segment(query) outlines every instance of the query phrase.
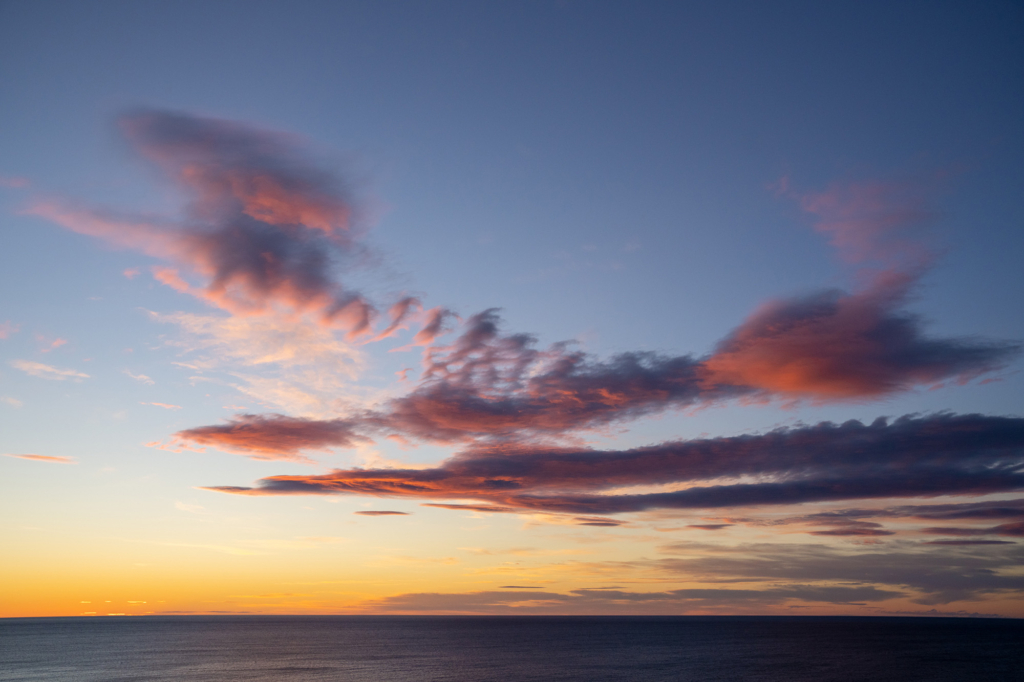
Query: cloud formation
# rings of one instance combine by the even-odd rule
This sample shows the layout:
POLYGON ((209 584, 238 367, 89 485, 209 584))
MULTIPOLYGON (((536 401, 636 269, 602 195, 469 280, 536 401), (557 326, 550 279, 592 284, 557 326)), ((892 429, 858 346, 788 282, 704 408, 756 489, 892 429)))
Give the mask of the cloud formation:
POLYGON ((912 388, 950 380, 961 383, 1000 368, 1021 351, 1018 344, 965 339, 928 338, 921 319, 903 309, 914 285, 935 260, 918 232, 935 214, 927 208, 923 190, 911 183, 869 183, 834 185, 824 192, 795 195, 803 209, 816 218, 815 230, 829 235, 843 260, 857 266, 861 287, 852 293, 834 289, 765 303, 722 341, 703 365, 706 381, 713 385, 743 385, 777 395, 828 401, 877 398, 912 388))
POLYGON ((543 350, 537 349, 535 337, 525 334, 502 334, 496 308, 469 317, 455 341, 447 346, 431 346, 426 349, 421 383, 413 392, 391 401, 376 419, 376 426, 426 440, 451 443, 479 437, 519 437, 591 428, 705 400, 729 397, 739 392, 727 387, 708 390, 701 387, 697 373, 699 363, 690 356, 664 356, 653 353, 623 353, 602 362, 562 342, 543 350))
MULTIPOLYGON (((1003 367, 1021 350, 1015 343, 928 336, 922 320, 905 309, 914 287, 936 258, 919 233, 935 216, 920 188, 908 183, 853 183, 793 197, 856 273, 858 285, 850 291, 831 289, 766 302, 705 355, 628 352, 599 359, 566 342, 540 348, 533 335, 503 332, 496 308, 462 319, 452 311, 405 295, 389 306, 383 329, 373 331, 378 309, 367 297, 340 281, 338 272, 365 254, 358 205, 346 183, 314 161, 297 138, 241 123, 166 111, 141 110, 122 117, 119 126, 136 150, 188 197, 181 217, 131 215, 55 200, 41 200, 30 211, 115 246, 140 251, 166 263, 152 270, 157 280, 231 313, 231 317, 159 316, 191 334, 192 348, 229 359, 240 391, 281 414, 238 414, 226 423, 185 429, 173 436, 178 445, 211 447, 260 459, 305 461, 308 453, 363 446, 376 437, 454 445, 463 449, 435 468, 349 468, 321 475, 265 477, 254 486, 216 486, 212 490, 249 495, 348 494, 413 498, 437 507, 495 513, 534 511, 567 515, 568 522, 601 528, 623 523, 606 515, 655 509, 707 509, 861 499, 991 493, 1024 490, 1024 427, 1020 418, 945 415, 795 427, 758 435, 671 442, 623 451, 580 448, 578 434, 673 410, 746 397, 824 402, 865 401, 948 381, 962 383, 1003 367), (390 339, 417 326, 409 345, 423 347, 423 373, 407 393, 379 401, 355 400, 340 378, 351 379, 361 360, 351 343, 390 339), (438 342, 459 321, 458 336, 448 344, 438 342), (345 332, 350 345, 340 346, 334 333, 345 332), (281 368, 275 376, 251 371, 281 368)), ((870 539, 894 534, 873 519, 849 515, 804 520, 813 535, 870 539)), ((19 360, 14 366, 38 377, 80 380, 88 375, 19 360)), ((1016 520, 988 528, 963 529, 949 535, 1014 535, 1016 520)), ((198 356, 184 364, 200 374, 219 363, 198 356)), ((721 531, 728 523, 689 525, 693 530, 721 531)))
POLYGON ((236 122, 165 111, 141 110, 121 117, 119 126, 137 151, 190 197, 186 212, 180 221, 130 215, 53 200, 40 201, 28 211, 118 247, 133 249, 175 264, 153 270, 157 280, 240 316, 276 312, 310 315, 320 323, 358 335, 369 331, 375 308, 360 293, 344 288, 331 272, 342 260, 358 255, 360 233, 352 194, 338 178, 310 161, 297 138, 236 122))
MULTIPOLYGON (((594 429, 675 409, 753 395, 804 397, 825 401, 875 398, 947 379, 963 381, 1003 366, 1019 351, 1016 345, 975 341, 926 339, 918 320, 895 309, 911 280, 894 276, 859 294, 826 293, 799 300, 771 304, 724 340, 710 357, 672 356, 649 352, 625 352, 602 361, 563 342, 540 350, 531 334, 502 334, 497 310, 493 309, 469 317, 452 344, 426 347, 421 381, 410 391, 378 408, 347 416, 352 429, 367 436, 385 434, 439 443, 520 441, 594 429)), ((312 442, 320 442, 317 424, 310 422, 312 442)), ((398 310, 393 327, 407 313, 398 310)))
POLYGON ((147 385, 152 385, 156 382, 153 379, 146 375, 142 374, 135 374, 126 368, 123 373, 133 379, 147 385))
POLYGON ((1024 546, 1016 543, 984 546, 963 545, 940 548, 924 544, 899 547, 874 545, 835 547, 819 544, 748 543, 732 546, 713 545, 701 543, 676 543, 662 548, 670 556, 644 564, 644 568, 655 570, 662 576, 675 575, 693 581, 721 582, 778 581, 815 584, 821 581, 882 586, 902 591, 915 591, 914 602, 922 604, 943 604, 963 600, 1004 597, 1024 589, 1024 578, 1013 570, 1024 561, 1024 546))
POLYGON ((242 453, 258 459, 304 460, 300 450, 324 450, 332 446, 351 447, 361 440, 345 420, 326 421, 297 418, 274 414, 268 415, 238 414, 226 424, 189 429, 178 433, 177 438, 201 445, 213 445, 220 449, 242 453))
POLYGON ((957 536, 975 536, 994 535, 1010 537, 1024 537, 1024 521, 1020 521, 996 525, 998 526, 983 528, 971 527, 931 527, 922 529, 922 532, 931 534, 957 536))
POLYGON ((21 326, 17 324, 13 324, 8 320, 0 324, 0 339, 5 339, 17 332, 21 326))
POLYGON ((946 380, 964 382, 1001 367, 1020 351, 1016 344, 980 341, 972 339, 934 339, 924 336, 921 319, 901 310, 914 279, 902 274, 888 274, 863 291, 851 294, 835 290, 767 303, 720 343, 714 354, 703 363, 706 381, 713 385, 749 386, 773 395, 810 398, 822 401, 878 398, 918 386, 933 384, 946 380))
POLYGON ((160 407, 165 409, 169 409, 173 410, 182 409, 182 406, 173 404, 157 402, 140 402, 140 404, 160 407))
POLYGON ((52 456, 33 454, 7 454, 5 456, 33 461, 37 461, 53 463, 72 464, 77 464, 74 458, 62 456, 52 456))
POLYGON ((636 592, 613 589, 580 589, 562 593, 517 586, 506 586, 507 591, 496 590, 465 593, 407 593, 364 602, 360 608, 372 613, 439 614, 599 615, 644 613, 674 615, 690 612, 714 611, 720 608, 776 605, 791 602, 842 604, 876 602, 903 596, 901 592, 866 586, 830 586, 792 585, 749 589, 739 588, 701 588, 681 589, 659 592, 636 592))
POLYGON ((90 375, 70 369, 62 369, 41 363, 25 360, 15 360, 10 363, 12 367, 20 370, 32 376, 49 380, 60 381, 71 380, 77 381, 86 378, 90 378, 90 375))
POLYGON ((633 512, 659 508, 692 509, 794 504, 814 501, 991 493, 1024 490, 1024 418, 939 414, 926 417, 906 416, 891 422, 881 418, 868 425, 855 421, 779 429, 765 434, 673 442, 625 451, 608 451, 528 445, 469 448, 432 469, 352 469, 311 476, 274 476, 260 480, 256 487, 219 486, 208 489, 239 494, 357 494, 394 497, 470 499, 515 509, 581 514, 633 512), (615 490, 640 485, 677 485, 675 491, 619 494, 615 490))
POLYGON ((230 317, 181 313, 162 314, 150 313, 152 320, 176 326, 181 335, 166 344, 179 350, 181 356, 177 365, 194 371, 197 376, 229 384, 250 399, 257 401, 269 410, 307 417, 332 417, 356 404, 367 402, 373 390, 355 385, 355 380, 365 365, 364 354, 357 346, 339 339, 333 330, 314 324, 297 324, 279 316, 230 317))

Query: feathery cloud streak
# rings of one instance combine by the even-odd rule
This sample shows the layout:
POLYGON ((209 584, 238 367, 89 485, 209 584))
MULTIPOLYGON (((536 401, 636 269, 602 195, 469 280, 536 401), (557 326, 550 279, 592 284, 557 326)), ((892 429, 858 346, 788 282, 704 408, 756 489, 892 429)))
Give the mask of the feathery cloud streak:
POLYGON ((12 367, 20 370, 32 376, 49 380, 59 381, 72 380, 76 381, 90 377, 90 375, 70 369, 62 369, 41 363, 24 360, 15 360, 10 363, 12 367))
POLYGON ((635 608, 642 607, 648 612, 678 615, 681 609, 714 609, 726 605, 772 605, 795 601, 839 604, 882 601, 901 596, 903 592, 881 589, 871 586, 836 586, 795 585, 760 589, 726 588, 699 588, 681 589, 664 592, 634 592, 612 589, 581 589, 562 593, 512 586, 502 590, 461 593, 408 593, 365 602, 361 607, 371 613, 380 612, 414 614, 418 613, 489 614, 600 614, 635 613, 635 608))
POLYGON ((790 504, 813 501, 1004 492, 1024 489, 1024 418, 940 414, 927 417, 903 417, 891 423, 882 418, 869 425, 854 421, 777 430, 766 434, 676 442, 624 451, 602 451, 522 445, 468 449, 433 469, 353 469, 312 476, 276 476, 262 479, 255 488, 220 486, 207 489, 249 495, 349 493, 393 497, 474 499, 507 508, 568 513, 618 513, 660 508, 688 509, 790 504), (677 484, 680 490, 637 494, 614 494, 619 487, 677 484))
POLYGON ((72 457, 58 456, 52 456, 33 454, 5 454, 9 457, 23 459, 33 461, 38 461, 51 463, 72 464, 78 464, 72 457))

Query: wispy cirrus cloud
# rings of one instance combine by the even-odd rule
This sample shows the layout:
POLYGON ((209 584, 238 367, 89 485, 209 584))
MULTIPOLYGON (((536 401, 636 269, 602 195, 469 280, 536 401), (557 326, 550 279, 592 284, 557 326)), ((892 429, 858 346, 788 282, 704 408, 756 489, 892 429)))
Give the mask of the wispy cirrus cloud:
POLYGON ((35 338, 39 346, 39 352, 44 353, 48 353, 58 348, 67 344, 69 340, 62 338, 55 338, 51 339, 41 334, 37 334, 35 338))
POLYGON ((5 454, 5 456, 33 461, 38 461, 42 462, 68 464, 77 464, 74 458, 62 456, 51 456, 35 454, 5 454))
POLYGON ((72 380, 76 381, 90 377, 90 375, 70 369, 63 369, 32 361, 24 360, 14 360, 9 364, 13 367, 33 376, 49 380, 61 381, 68 380, 72 380))
POLYGON ((1024 577, 1010 570, 1024 561, 1024 546, 1016 543, 984 546, 961 545, 939 546, 923 543, 907 546, 882 546, 874 545, 837 547, 819 544, 781 543, 746 543, 730 546, 683 542, 663 546, 667 558, 644 562, 636 566, 665 576, 674 575, 694 581, 720 582, 757 581, 784 581, 815 584, 839 582, 878 586, 913 593, 912 601, 922 604, 944 604, 957 601, 1004 597, 1024 589, 1024 577))
POLYGON ((988 528, 969 527, 960 529, 953 527, 951 535, 957 535, 959 530, 964 530, 963 535, 1003 534, 1013 530, 1013 520, 1024 518, 1024 498, 1006 499, 998 497, 976 502, 936 504, 916 504, 876 507, 839 508, 793 516, 778 517, 767 514, 752 516, 728 515, 720 519, 731 524, 739 524, 762 528, 776 528, 787 532, 804 532, 818 536, 881 537, 896 535, 896 531, 887 528, 882 522, 898 524, 903 537, 920 533, 939 534, 947 528, 930 527, 924 528, 922 524, 940 521, 990 522, 998 520, 1010 520, 1010 523, 988 528))
POLYGON ((657 613, 676 614, 690 610, 700 613, 736 613, 736 606, 747 608, 772 604, 811 605, 816 603, 867 607, 862 613, 870 614, 877 603, 896 598, 923 605, 934 605, 1013 598, 1024 586, 1024 580, 1015 569, 1024 561, 1024 545, 1002 541, 965 540, 947 544, 909 543, 878 545, 766 542, 715 544, 707 542, 677 542, 660 546, 660 558, 619 561, 572 562, 573 575, 599 576, 627 574, 633 584, 663 585, 667 582, 682 582, 695 587, 647 592, 613 587, 563 592, 512 586, 497 590, 463 593, 417 593, 396 595, 365 603, 365 608, 408 613, 657 613))
POLYGON ((366 601, 359 608, 374 613, 382 612, 412 614, 532 614, 565 615, 656 614, 677 615, 682 612, 713 612, 719 609, 797 603, 844 604, 883 601, 903 596, 903 592, 867 586, 831 586, 794 585, 751 588, 695 588, 650 592, 609 589, 579 589, 563 593, 509 585, 505 589, 463 593, 409 593, 366 601))
POLYGON ((20 325, 11 323, 9 320, 0 324, 0 339, 6 339, 15 333, 20 330, 20 325))
POLYGON ((956 536, 978 536, 991 535, 1011 537, 1024 537, 1024 521, 1018 521, 990 527, 931 527, 922 529, 922 532, 930 534, 956 536))
POLYGON ((122 372, 129 377, 144 384, 151 385, 155 384, 154 380, 148 376, 143 374, 136 374, 126 369, 122 372))
POLYGON ((165 342, 182 353, 180 364, 203 376, 215 377, 269 408, 305 416, 320 416, 335 414, 344 408, 364 403, 374 398, 374 392, 356 385, 356 381, 366 364, 365 355, 357 345, 337 338, 330 329, 310 324, 297 324, 285 317, 274 315, 246 317, 174 313, 170 314, 150 313, 151 318, 160 323, 174 325, 181 332, 177 339, 165 342))

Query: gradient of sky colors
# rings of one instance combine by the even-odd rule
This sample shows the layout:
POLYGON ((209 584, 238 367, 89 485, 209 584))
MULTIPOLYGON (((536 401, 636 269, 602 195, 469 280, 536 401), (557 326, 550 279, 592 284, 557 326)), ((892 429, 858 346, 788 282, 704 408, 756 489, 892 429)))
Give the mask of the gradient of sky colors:
POLYGON ((984 614, 1024 617, 1024 314, 1024 128, 1024 8, 1013 2, 706 3, 50 2, 0 3, 0 466, 2 477, 0 616, 175 613, 984 614))

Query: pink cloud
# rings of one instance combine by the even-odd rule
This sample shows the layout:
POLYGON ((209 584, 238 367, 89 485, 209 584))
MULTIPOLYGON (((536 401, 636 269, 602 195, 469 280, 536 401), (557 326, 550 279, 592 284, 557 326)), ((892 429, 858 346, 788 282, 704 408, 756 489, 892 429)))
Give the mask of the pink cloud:
POLYGON ((56 338, 51 341, 41 334, 37 334, 35 338, 41 345, 40 352, 47 353, 68 343, 68 339, 56 338))
POLYGON ((0 186, 11 188, 24 188, 28 187, 32 184, 27 178, 12 176, 0 176, 0 186))
MULTIPOLYGON (((164 112, 146 111, 122 117, 122 130, 143 156, 156 164, 190 199, 183 221, 125 215, 51 199, 39 201, 27 211, 77 232, 98 238, 115 247, 135 250, 174 264, 154 271, 157 280, 240 316, 276 312, 309 314, 320 323, 345 329, 353 336, 367 333, 376 311, 361 295, 342 286, 331 274, 340 261, 359 256, 354 206, 347 190, 337 178, 306 160, 296 138, 228 121, 164 112)), ((133 276, 137 269, 128 269, 126 276, 133 276)))
MULTIPOLYGON (((43 217, 78 233, 95 237, 114 247, 135 250, 171 264, 153 269, 157 281, 237 315, 287 314, 309 316, 320 324, 345 330, 351 339, 371 334, 377 308, 365 296, 343 285, 334 274, 343 266, 358 262, 368 250, 360 242, 364 229, 363 213, 344 180, 313 162, 299 138, 233 121, 164 111, 143 110, 120 118, 121 129, 139 154, 159 168, 169 182, 184 192, 187 199, 181 219, 125 214, 50 198, 39 200, 25 212, 43 217)), ((386 338, 407 326, 420 302, 407 296, 391 306, 391 323, 374 340, 386 338)), ((427 315, 416 343, 427 344, 442 330, 444 315, 436 310, 427 315)), ((139 274, 139 268, 128 268, 124 273, 129 279, 139 274)))
POLYGON ((794 194, 785 178, 779 191, 797 197, 803 209, 816 217, 815 230, 830 235, 832 243, 847 262, 859 265, 863 286, 852 293, 832 290, 765 303, 719 344, 714 354, 704 363, 703 374, 708 385, 744 385, 773 394, 812 398, 821 401, 875 398, 915 387, 933 385, 948 379, 961 383, 1000 368, 1020 350, 1016 344, 983 342, 971 339, 927 338, 921 320, 902 309, 912 288, 934 259, 917 230, 936 216, 925 204, 925 190, 912 184, 874 182, 832 186, 822 193, 794 194))
POLYGON ((0 339, 5 339, 17 332, 20 329, 20 325, 16 324, 13 324, 9 321, 5 321, 4 323, 0 323, 0 339))
POLYGON ((875 263, 902 270, 915 270, 931 262, 931 253, 916 230, 935 219, 936 215, 927 205, 925 188, 910 182, 890 183, 876 182, 834 184, 823 192, 805 194, 798 197, 801 208, 818 219, 814 229, 830 236, 831 243, 846 261, 857 264, 875 263))
POLYGON ((900 309, 914 280, 911 276, 891 273, 863 291, 851 294, 835 290, 765 304, 719 344, 714 354, 703 363, 702 372, 707 385, 749 386, 774 394, 811 398, 824 401, 874 398, 948 379, 965 381, 1004 366, 1019 350, 1015 344, 977 341, 973 339, 930 338, 924 334, 920 319, 900 309))
POLYGON ((304 450, 324 450, 331 447, 351 447, 364 439, 354 432, 350 423, 343 420, 319 421, 275 415, 244 415, 237 415, 226 424, 189 429, 175 434, 176 441, 183 443, 189 442, 247 455, 259 459, 305 460, 300 452, 304 450))
POLYGON ((78 464, 73 458, 61 456, 50 456, 34 454, 5 454, 9 457, 18 458, 27 460, 53 463, 74 464, 78 464))

